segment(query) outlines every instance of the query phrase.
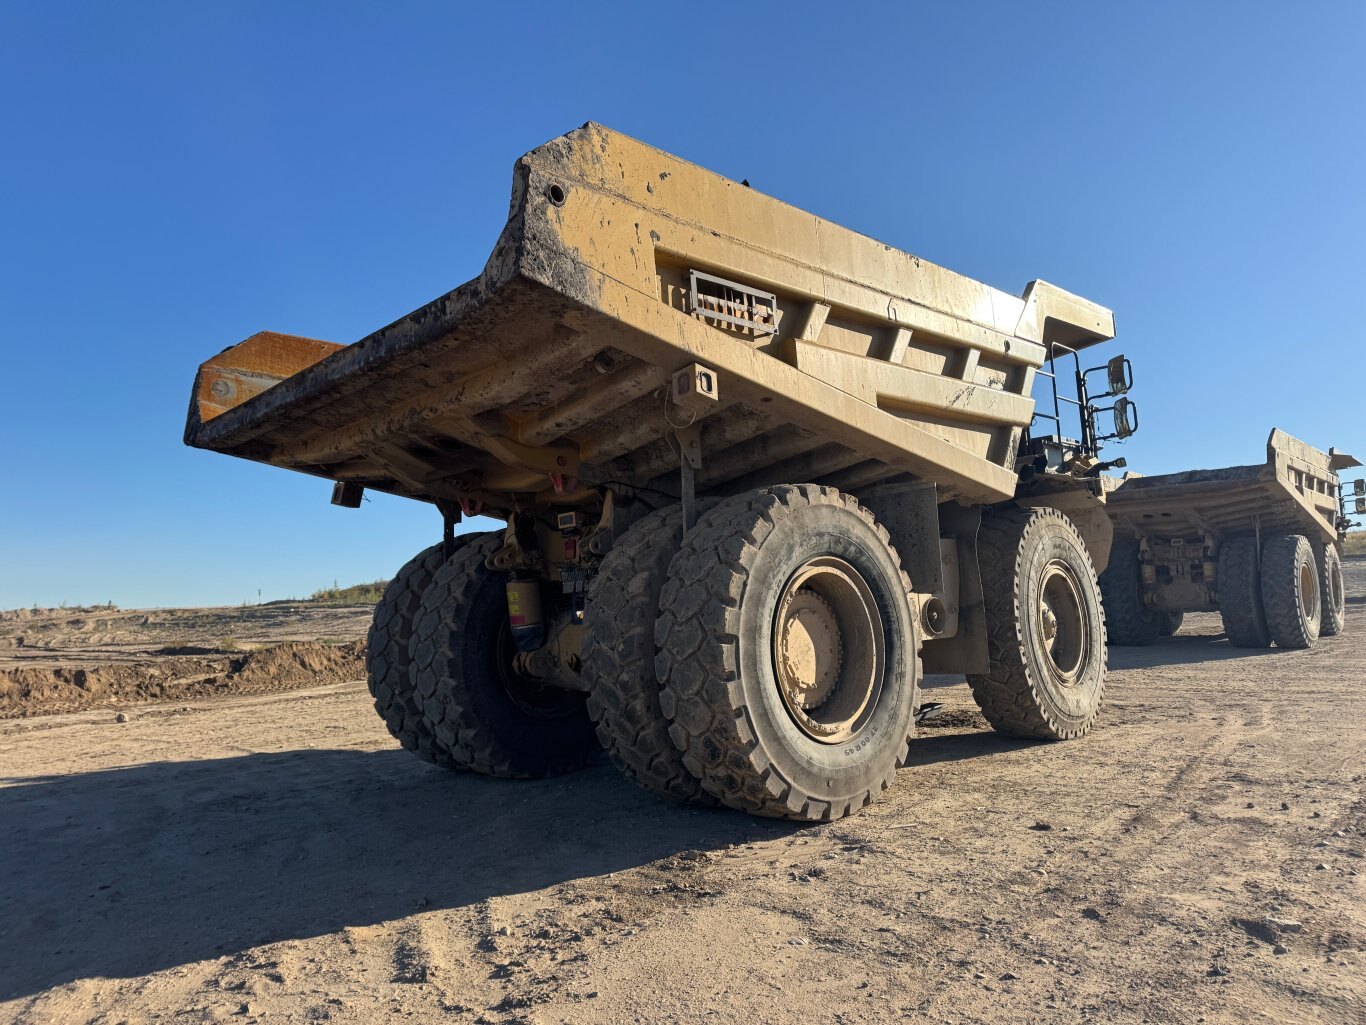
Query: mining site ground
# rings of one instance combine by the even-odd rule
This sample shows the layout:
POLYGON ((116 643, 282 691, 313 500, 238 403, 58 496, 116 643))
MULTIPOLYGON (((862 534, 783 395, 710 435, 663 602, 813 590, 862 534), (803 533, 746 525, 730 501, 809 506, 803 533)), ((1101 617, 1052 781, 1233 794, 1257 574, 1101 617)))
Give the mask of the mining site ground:
MULTIPOLYGON (((802 826, 668 803, 634 787, 606 765, 550 782, 516 783, 445 773, 396 748, 354 677, 280 692, 102 700, 79 711, 0 720, 0 1020, 25 1023, 266 1022, 950 1022, 1355 1023, 1366 1021, 1366 801, 1366 562, 1349 562, 1348 632, 1304 652, 1233 650, 1212 615, 1191 616, 1179 635, 1148 649, 1112 649, 1107 708, 1095 733, 1075 743, 1039 744, 1005 740, 986 729, 962 680, 934 679, 925 695, 949 708, 918 740, 893 789, 864 813, 830 825, 802 826)), ((359 612, 325 629, 353 641, 363 627, 359 612)), ((268 641, 319 636, 280 625, 268 641)), ((158 634, 150 650, 185 642, 158 634)))

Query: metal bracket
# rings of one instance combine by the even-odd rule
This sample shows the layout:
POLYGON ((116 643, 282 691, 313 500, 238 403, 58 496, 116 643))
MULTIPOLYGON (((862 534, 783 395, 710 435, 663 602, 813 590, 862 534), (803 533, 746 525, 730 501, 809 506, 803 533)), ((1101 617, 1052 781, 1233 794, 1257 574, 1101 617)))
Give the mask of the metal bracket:
POLYGON ((695 472, 702 467, 702 454, 700 440, 700 426, 695 424, 688 427, 675 430, 675 436, 678 442, 681 456, 680 465, 680 491, 684 530, 686 534, 696 523, 695 472))
POLYGON ((443 558, 449 560, 454 552, 454 526, 462 520, 461 510, 451 506, 448 502, 441 501, 436 504, 443 517, 443 531, 442 536, 443 558))

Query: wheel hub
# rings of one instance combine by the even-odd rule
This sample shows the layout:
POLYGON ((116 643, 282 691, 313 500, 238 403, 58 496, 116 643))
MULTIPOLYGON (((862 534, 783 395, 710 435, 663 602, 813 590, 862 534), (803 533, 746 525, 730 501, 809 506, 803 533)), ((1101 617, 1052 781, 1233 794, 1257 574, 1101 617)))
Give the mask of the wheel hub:
POLYGON ((782 615, 778 670, 781 684, 789 699, 805 711, 823 703, 833 691, 843 659, 843 646, 834 610, 826 600, 810 588, 803 588, 792 595, 782 615))
POLYGON ((772 666, 778 692, 792 720, 804 734, 823 743, 842 743, 859 733, 871 717, 881 691, 884 639, 881 616, 869 585, 852 565, 832 556, 823 556, 805 562, 788 580, 775 609, 772 638, 772 666))
POLYGON ((1056 638, 1058 627, 1057 617, 1050 606, 1045 603, 1042 608, 1042 625, 1044 638, 1051 645, 1056 638))
POLYGON ((1088 652, 1085 611, 1082 604, 1080 585, 1071 568, 1064 562, 1053 560, 1045 568, 1040 581, 1037 603, 1037 617, 1038 633, 1052 673, 1063 686, 1074 686, 1084 666, 1088 652))
POLYGON ((1300 569, 1300 597, 1304 618, 1311 620, 1318 615, 1319 591, 1318 583, 1312 565, 1307 562, 1300 569))

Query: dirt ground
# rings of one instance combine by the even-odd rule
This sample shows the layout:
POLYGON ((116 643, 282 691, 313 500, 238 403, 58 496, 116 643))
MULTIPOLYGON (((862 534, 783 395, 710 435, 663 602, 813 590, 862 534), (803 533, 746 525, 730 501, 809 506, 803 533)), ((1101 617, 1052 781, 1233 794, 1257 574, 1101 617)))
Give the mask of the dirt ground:
POLYGON ((663 803, 603 767, 545 783, 507 783, 438 771, 395 748, 355 680, 279 694, 136 706, 121 724, 109 708, 0 722, 0 1020, 25 1023, 264 1022, 946 1022, 1354 1023, 1366 1022, 1366 800, 1366 562, 1349 564, 1349 632, 1308 652, 1238 652, 1220 638, 1217 616, 1191 616, 1180 635, 1149 649, 1113 649, 1108 708, 1096 733, 1056 746, 1006 741, 987 731, 961 681, 936 680, 929 696, 951 711, 923 734, 893 790, 864 814, 831 825, 803 827, 663 803))
POLYGON ((141 703, 284 691, 363 675, 363 640, 374 606, 333 606, 284 602, 265 605, 198 609, 121 610, 107 607, 0 611, 0 720, 101 707, 121 709, 141 703))

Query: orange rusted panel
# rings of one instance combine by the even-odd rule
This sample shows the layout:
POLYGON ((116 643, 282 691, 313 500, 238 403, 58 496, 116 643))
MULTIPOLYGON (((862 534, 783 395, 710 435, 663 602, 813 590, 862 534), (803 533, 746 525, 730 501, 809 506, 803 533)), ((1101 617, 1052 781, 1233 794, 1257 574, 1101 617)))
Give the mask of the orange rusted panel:
POLYGON ((211 419, 312 365, 345 346, 335 343, 263 330, 200 365, 195 390, 198 418, 203 422, 211 419))

